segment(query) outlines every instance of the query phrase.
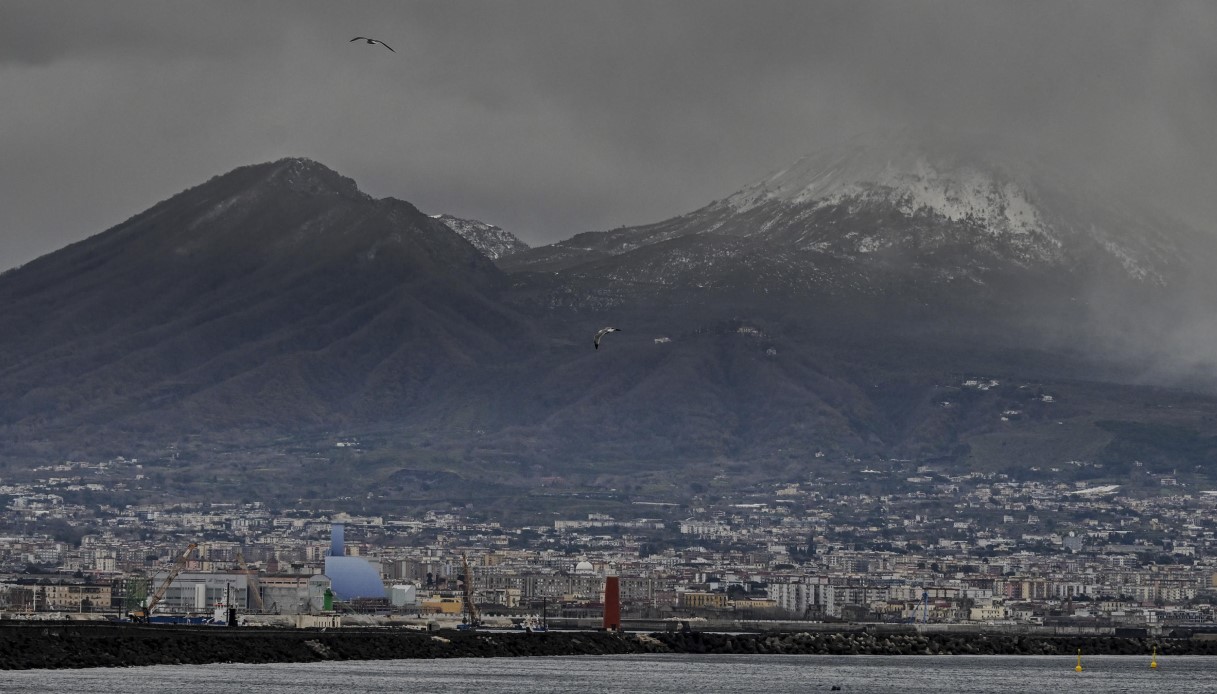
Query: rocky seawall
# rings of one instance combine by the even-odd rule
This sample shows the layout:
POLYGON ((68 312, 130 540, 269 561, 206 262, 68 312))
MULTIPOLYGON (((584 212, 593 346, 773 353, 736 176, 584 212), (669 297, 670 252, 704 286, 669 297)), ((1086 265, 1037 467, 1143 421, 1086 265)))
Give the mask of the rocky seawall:
POLYGON ((1216 640, 1106 637, 1044 637, 1005 635, 934 633, 930 634, 809 633, 752 634, 686 633, 621 634, 592 631, 535 633, 442 631, 431 633, 397 629, 284 630, 132 625, 91 625, 32 623, 0 625, 0 669, 78 668, 226 662, 271 663, 427 658, 637 654, 642 653, 849 655, 853 654, 902 655, 997 654, 1074 655, 1079 649, 1085 654, 1147 654, 1156 646, 1158 655, 1217 654, 1216 640))
POLYGON ((733 654, 866 655, 1075 655, 1079 650, 1088 655, 1132 655, 1149 654, 1155 647, 1159 655, 1217 655, 1217 640, 1182 638, 1134 638, 1110 636, 1036 636, 1001 634, 940 632, 921 634, 875 634, 863 632, 837 633, 725 634, 691 632, 653 634, 645 638, 657 641, 673 653, 733 654))

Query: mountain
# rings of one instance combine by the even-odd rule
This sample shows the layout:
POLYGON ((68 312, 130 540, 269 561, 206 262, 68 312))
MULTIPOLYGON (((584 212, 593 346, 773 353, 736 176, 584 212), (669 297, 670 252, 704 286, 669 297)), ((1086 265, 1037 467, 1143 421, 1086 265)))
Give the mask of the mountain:
MULTIPOLYGON (((899 460, 943 463, 959 470, 1024 469, 1061 456, 1127 466, 1125 441, 1111 432, 1147 426, 1167 448, 1176 435, 1203 436, 1214 413, 1217 363, 1187 332, 1191 324, 1214 327, 1204 308, 1217 251, 1215 239, 1066 172, 1007 152, 940 143, 899 134, 830 147, 688 214, 645 226, 586 233, 498 260, 513 282, 512 302, 526 313, 575 326, 613 325, 624 329, 605 340, 614 369, 585 384, 592 395, 554 410, 545 425, 582 444, 561 448, 563 459, 637 460, 662 450, 666 460, 749 462, 738 474, 760 480, 759 469, 790 479, 803 469, 827 474, 811 453, 833 460, 899 460)), ((1172 464, 1210 470, 1209 461, 1181 455, 1172 464)), ((658 462, 635 471, 654 476, 658 462)))
POLYGON ((445 214, 431 216, 450 228, 492 260, 498 260, 508 255, 529 249, 528 245, 509 232, 504 231, 500 227, 476 220, 464 219, 445 214))
POLYGON ((792 165, 690 213, 649 225, 587 233, 500 259, 497 263, 535 304, 576 310, 673 305, 730 307, 746 315, 757 306, 769 305, 771 315, 805 318, 838 331, 891 337, 902 332, 935 335, 939 340, 984 337, 991 345, 1088 352, 1120 362, 1125 368, 1174 373, 1173 378, 1193 378, 1196 370, 1211 371, 1214 364, 1197 337, 1214 326, 1201 298, 1217 290, 1210 268, 1217 266, 1217 239, 1107 191, 1087 178, 998 147, 978 147, 900 132, 860 139, 805 156, 792 165))
POLYGON ((508 283, 491 261, 444 225, 398 199, 375 200, 359 191, 354 182, 309 159, 287 159, 238 169, 168 199, 106 231, 0 276, 0 427, 11 434, 10 454, 26 445, 47 447, 59 455, 107 441, 120 448, 137 440, 174 441, 188 435, 237 440, 337 428, 353 423, 392 421, 399 426, 449 415, 425 404, 431 391, 456 388, 486 363, 493 364, 529 341, 527 324, 499 301, 508 283))
POLYGON ((581 234, 567 241, 491 258, 481 241, 500 238, 494 227, 426 216, 404 200, 369 198, 349 179, 306 159, 288 159, 236 169, 168 199, 106 231, 0 276, 0 461, 7 477, 37 461, 139 455, 155 493, 193 499, 202 494, 324 503, 356 497, 396 506, 495 502, 501 510, 566 504, 585 509, 589 499, 685 501, 699 488, 764 485, 819 476, 848 477, 861 466, 937 466, 960 471, 1017 470, 1065 460, 1095 461, 1126 476, 1133 458, 1155 471, 1209 474, 1207 434, 1217 413, 1212 363, 1182 362, 1170 328, 1186 315, 1178 298, 1208 280, 1212 240, 1031 161, 880 138, 822 152, 689 214, 642 227, 581 234), (606 324, 621 328, 592 349, 593 334, 606 324))

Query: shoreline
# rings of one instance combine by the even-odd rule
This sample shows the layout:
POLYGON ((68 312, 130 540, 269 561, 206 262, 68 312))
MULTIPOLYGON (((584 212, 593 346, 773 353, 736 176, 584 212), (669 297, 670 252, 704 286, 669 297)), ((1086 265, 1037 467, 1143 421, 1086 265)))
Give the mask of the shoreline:
POLYGON ((124 667, 167 664, 248 663, 293 663, 358 660, 525 657, 633 654, 909 655, 1074 655, 1080 649, 1084 655, 1149 655, 1155 647, 1158 655, 1217 655, 1217 640, 1202 638, 1173 638, 1094 636, 1035 636, 981 633, 876 634, 853 632, 791 632, 756 634, 693 632, 617 633, 598 631, 554 631, 542 633, 442 630, 430 633, 399 629, 289 629, 160 626, 156 625, 46 623, 0 624, 0 670, 124 667))

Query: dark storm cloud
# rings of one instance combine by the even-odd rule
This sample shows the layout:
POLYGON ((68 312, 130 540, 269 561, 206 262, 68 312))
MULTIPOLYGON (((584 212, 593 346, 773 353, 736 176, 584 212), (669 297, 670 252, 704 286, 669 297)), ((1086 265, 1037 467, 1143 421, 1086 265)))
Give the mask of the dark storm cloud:
POLYGON ((585 230, 660 220, 721 197, 808 151, 875 128, 911 125, 1002 136, 1141 195, 1202 226, 1217 212, 1211 193, 1217 161, 1217 5, 1203 2, 952 2, 460 1, 359 3, 243 2, 0 2, 0 187, 0 268, 14 265, 114 224, 173 193, 239 165, 291 155, 310 156, 352 177, 373 194, 406 198, 428 212, 449 212, 494 222, 537 244, 585 230), (347 41, 356 34, 382 38, 398 52, 347 41))

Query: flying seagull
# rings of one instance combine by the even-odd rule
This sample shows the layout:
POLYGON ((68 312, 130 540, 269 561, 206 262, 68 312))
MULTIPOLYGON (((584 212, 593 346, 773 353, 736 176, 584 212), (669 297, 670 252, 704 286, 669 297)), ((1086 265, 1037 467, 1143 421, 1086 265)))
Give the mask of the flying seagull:
POLYGON ((383 46, 393 52, 396 51, 382 41, 379 40, 361 36, 357 36, 348 42, 352 42, 360 40, 364 40, 368 44, 372 45, 379 44, 383 46))
POLYGON ((595 349, 598 349, 601 340, 604 335, 611 332, 616 332, 621 330, 619 328, 611 327, 604 327, 596 332, 595 336, 594 345, 595 349))

